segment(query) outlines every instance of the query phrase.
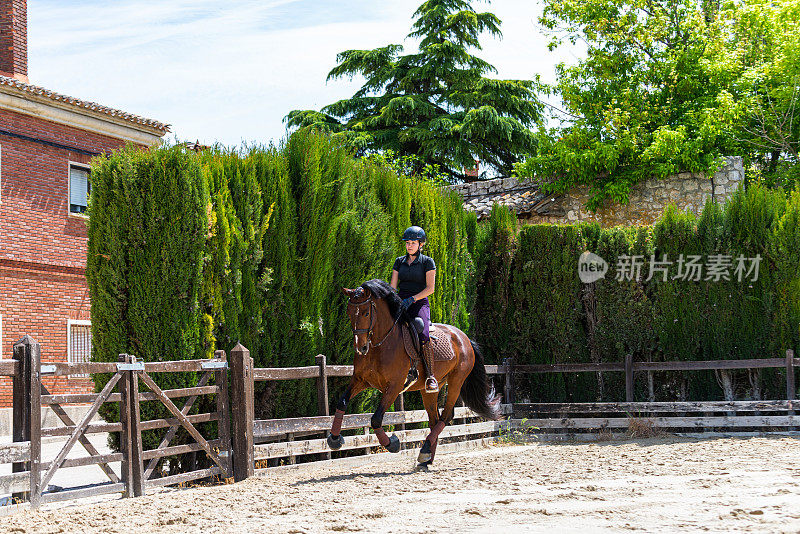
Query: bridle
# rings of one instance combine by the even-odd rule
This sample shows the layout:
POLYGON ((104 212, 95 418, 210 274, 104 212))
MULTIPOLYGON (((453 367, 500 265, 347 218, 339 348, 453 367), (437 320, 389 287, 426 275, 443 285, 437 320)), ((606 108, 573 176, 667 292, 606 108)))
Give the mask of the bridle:
MULTIPOLYGON (((369 324, 368 328, 353 329, 354 336, 360 334, 366 333, 368 338, 368 347, 378 347, 382 345, 393 331, 397 324, 402 313, 398 313, 391 328, 378 343, 373 343, 372 338, 374 323, 374 319, 377 309, 372 296, 370 296, 365 301, 357 303, 348 302, 348 307, 352 306, 358 308, 366 305, 370 305, 369 314, 369 324)), ((358 297, 363 293, 363 289, 359 287, 353 295, 353 296, 358 297)))

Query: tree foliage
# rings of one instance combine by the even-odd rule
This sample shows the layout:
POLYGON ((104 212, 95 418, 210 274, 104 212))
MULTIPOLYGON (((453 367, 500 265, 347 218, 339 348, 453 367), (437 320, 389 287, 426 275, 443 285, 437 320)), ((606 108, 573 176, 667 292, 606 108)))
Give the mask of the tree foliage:
POLYGON ((372 50, 347 50, 337 56, 338 65, 329 72, 328 79, 362 76, 367 80, 353 97, 327 105, 321 111, 293 110, 286 119, 290 127, 314 128, 333 133, 363 153, 390 150, 401 156, 415 155, 422 165, 437 165, 452 178, 464 178, 463 169, 474 167, 475 158, 506 173, 510 172, 519 155, 531 151, 534 146, 534 137, 529 128, 540 117, 541 107, 535 96, 539 82, 527 80, 502 80, 485 77, 487 73, 497 73, 493 66, 470 53, 471 49, 481 50, 479 36, 485 32, 500 37, 500 21, 493 13, 477 13, 467 0, 428 0, 416 10, 412 30, 408 37, 421 40, 417 53, 404 54, 402 45, 393 44, 372 50))
MULTIPOLYGON (((117 362, 120 354, 131 354, 143 361, 165 361, 200 358, 204 353, 202 340, 206 325, 202 318, 200 304, 203 291, 202 265, 208 230, 207 208, 209 197, 199 161, 178 147, 160 149, 146 153, 130 146, 108 157, 93 159, 91 197, 89 203, 88 248, 86 274, 91 300, 92 334, 92 357, 94 361, 117 362)), ((161 389, 192 387, 198 383, 196 373, 157 373, 152 376, 161 389)), ((171 416, 161 403, 142 404, 142 419, 157 419, 171 416)), ((143 433, 145 448, 155 448, 161 439, 154 430, 143 433)), ((100 413, 109 420, 118 420, 119 414, 114 404, 104 404, 100 413)), ((98 391, 106 384, 110 375, 91 375, 98 391)), ((175 440, 185 439, 182 431, 175 440)), ((112 433, 112 439, 118 439, 118 433, 112 433)))
POLYGON ((733 82, 733 91, 737 96, 737 136, 742 142, 742 152, 753 165, 752 170, 769 185, 781 185, 789 189, 797 189, 800 184, 800 0, 780 0, 773 2, 762 0, 749 0, 736 10, 730 11, 728 20, 732 30, 720 60, 720 68, 734 71, 737 75, 733 82))
POLYGON ((773 172, 781 161, 796 163, 799 121, 795 110, 798 96, 798 25, 800 11, 797 0, 726 2, 707 0, 546 0, 540 23, 552 37, 551 48, 566 42, 586 45, 586 57, 572 65, 558 64, 555 91, 563 101, 562 125, 537 133, 538 151, 516 169, 519 174, 547 179, 552 192, 563 192, 578 184, 590 184, 591 198, 587 207, 595 210, 608 201, 625 203, 632 185, 651 176, 663 177, 680 171, 714 172, 722 155, 743 155, 755 162, 773 161, 773 172))

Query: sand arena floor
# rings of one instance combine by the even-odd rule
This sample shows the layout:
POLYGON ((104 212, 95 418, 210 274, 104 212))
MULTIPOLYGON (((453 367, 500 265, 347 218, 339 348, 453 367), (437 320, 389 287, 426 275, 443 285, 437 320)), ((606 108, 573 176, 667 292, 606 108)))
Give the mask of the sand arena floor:
POLYGON ((666 438, 581 444, 498 445, 483 449, 437 456, 436 466, 428 472, 414 471, 414 457, 394 457, 358 467, 330 464, 275 471, 237 484, 172 491, 132 499, 86 504, 68 504, 35 512, 27 510, 0 519, 0 531, 55 533, 88 532, 165 532, 169 533, 268 532, 296 533, 337 532, 549 532, 638 531, 657 532, 694 531, 800 532, 800 440, 792 438, 707 439, 666 438))

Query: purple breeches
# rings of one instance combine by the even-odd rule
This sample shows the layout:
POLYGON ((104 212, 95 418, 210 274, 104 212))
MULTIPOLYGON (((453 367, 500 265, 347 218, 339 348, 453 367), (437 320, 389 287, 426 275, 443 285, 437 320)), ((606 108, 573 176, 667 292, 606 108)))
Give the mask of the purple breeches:
MULTIPOLYGON (((420 317, 424 323, 424 329, 419 335, 420 340, 423 342, 429 341, 430 337, 430 306, 427 297, 415 302, 409 307, 407 312, 410 317, 420 317)), ((413 295, 404 295, 400 294, 401 298, 405 298, 413 295)))

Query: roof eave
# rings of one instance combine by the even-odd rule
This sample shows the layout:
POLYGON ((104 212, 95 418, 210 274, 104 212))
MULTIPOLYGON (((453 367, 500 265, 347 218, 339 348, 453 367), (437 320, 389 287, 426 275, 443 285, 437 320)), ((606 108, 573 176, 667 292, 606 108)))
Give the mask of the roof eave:
POLYGON ((162 138, 169 130, 169 124, 161 128, 105 113, 33 93, 10 86, 0 84, 0 107, 5 109, 39 117, 51 121, 87 130, 136 143, 152 146, 160 143, 162 138))

